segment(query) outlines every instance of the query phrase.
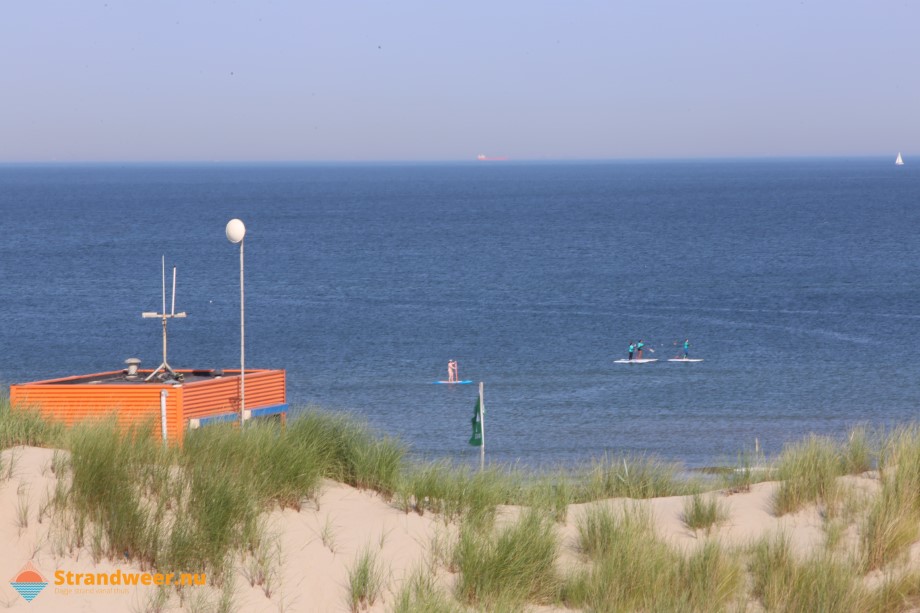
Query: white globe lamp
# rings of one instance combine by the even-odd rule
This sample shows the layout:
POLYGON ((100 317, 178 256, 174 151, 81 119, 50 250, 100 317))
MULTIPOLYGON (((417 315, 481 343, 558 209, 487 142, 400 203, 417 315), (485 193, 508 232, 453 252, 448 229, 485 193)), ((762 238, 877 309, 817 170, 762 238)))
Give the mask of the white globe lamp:
POLYGON ((241 365, 240 374, 240 426, 243 426, 246 418, 245 395, 245 312, 244 289, 244 239, 246 231, 245 225, 241 220, 234 218, 226 224, 226 237, 231 243, 240 245, 240 358, 241 365))
POLYGON ((236 244, 240 243, 245 236, 246 230, 244 223, 238 219, 231 219, 226 226, 226 234, 227 238, 231 243, 236 244))

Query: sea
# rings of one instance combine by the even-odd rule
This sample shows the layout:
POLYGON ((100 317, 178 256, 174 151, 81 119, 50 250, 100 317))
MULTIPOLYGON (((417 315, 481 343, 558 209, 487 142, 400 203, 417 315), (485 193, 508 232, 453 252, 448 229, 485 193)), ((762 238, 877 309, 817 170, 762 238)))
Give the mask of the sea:
POLYGON ((852 427, 888 428, 920 418, 920 165, 895 166, 891 158, 757 160, 338 164, 0 165, 0 381, 4 385, 122 368, 134 356, 150 369, 163 362, 160 321, 140 314, 163 309, 162 261, 165 256, 167 306, 189 314, 168 324, 168 362, 175 368, 237 368, 240 363, 240 248, 225 238, 225 224, 234 217, 244 221, 245 361, 249 368, 285 368, 292 415, 311 408, 350 413, 381 434, 401 438, 415 457, 479 463, 479 448, 468 446, 479 381, 484 384, 486 461, 529 467, 571 466, 621 454, 649 455, 692 468, 733 462, 756 447, 771 455, 812 433, 843 438, 852 427), (616 364, 640 338, 653 364, 616 364), (469 385, 442 385, 452 358, 469 385), (686 338, 698 363, 673 363, 686 338))

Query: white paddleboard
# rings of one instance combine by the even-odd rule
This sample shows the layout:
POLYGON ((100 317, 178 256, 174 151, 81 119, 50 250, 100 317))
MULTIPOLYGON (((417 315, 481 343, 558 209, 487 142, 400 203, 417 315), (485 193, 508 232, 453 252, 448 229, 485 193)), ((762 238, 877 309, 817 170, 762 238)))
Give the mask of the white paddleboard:
POLYGON ((621 364, 642 364, 656 362, 659 360, 656 358, 644 358, 642 359, 632 359, 634 360, 623 359, 615 360, 614 363, 621 364))
POLYGON ((681 362, 690 363, 701 362, 704 360, 700 358, 672 358, 667 360, 670 362, 681 362))

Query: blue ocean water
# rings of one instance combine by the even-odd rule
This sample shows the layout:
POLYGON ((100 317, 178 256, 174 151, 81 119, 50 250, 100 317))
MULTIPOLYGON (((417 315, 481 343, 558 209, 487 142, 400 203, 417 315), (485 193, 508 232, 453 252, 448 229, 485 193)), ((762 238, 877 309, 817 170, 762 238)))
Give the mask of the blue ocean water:
POLYGON ((400 436, 421 456, 478 459, 478 450, 467 446, 477 386, 440 386, 449 358, 459 360, 461 378, 485 382, 487 452, 492 461, 542 465, 577 462, 609 453, 649 453, 695 466, 730 460, 757 440, 770 453, 812 431, 841 436, 854 424, 889 425, 917 419, 920 396, 920 166, 895 167, 891 159, 828 160, 340 165, 0 166, 0 283, 0 379, 4 384, 119 368, 135 355, 151 368, 161 361, 159 321, 141 319, 140 312, 161 309, 160 257, 178 268, 177 308, 190 316, 170 324, 169 362, 176 368, 236 367, 239 362, 239 255, 223 234, 232 216, 246 221, 246 366, 287 369, 290 402, 353 412, 388 434, 400 436), (641 337, 660 359, 679 353, 675 343, 689 337, 697 364, 616 365, 630 341, 641 337))

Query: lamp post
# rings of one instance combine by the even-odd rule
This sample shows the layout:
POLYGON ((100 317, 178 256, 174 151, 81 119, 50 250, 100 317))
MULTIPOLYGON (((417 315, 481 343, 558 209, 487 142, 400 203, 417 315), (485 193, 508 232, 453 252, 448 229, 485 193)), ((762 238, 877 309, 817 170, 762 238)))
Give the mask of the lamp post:
POLYGON ((238 219, 231 219, 226 226, 226 234, 227 238, 231 243, 240 245, 240 357, 241 366, 240 379, 240 426, 243 427, 245 419, 245 336, 244 283, 244 238, 246 231, 244 223, 238 219))

